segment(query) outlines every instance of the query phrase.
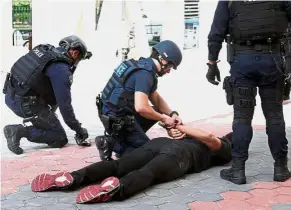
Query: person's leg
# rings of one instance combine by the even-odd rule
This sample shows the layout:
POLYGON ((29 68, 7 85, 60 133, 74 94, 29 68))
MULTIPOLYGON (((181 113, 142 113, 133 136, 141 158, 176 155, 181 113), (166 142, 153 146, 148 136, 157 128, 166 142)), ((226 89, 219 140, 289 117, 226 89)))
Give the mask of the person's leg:
POLYGON ((122 142, 121 142, 123 149, 118 151, 116 146, 115 145, 114 151, 122 157, 122 156, 131 152, 137 148, 141 147, 142 146, 150 140, 148 136, 145 133, 142 128, 138 123, 139 122, 135 122, 134 125, 125 128, 123 133, 122 136, 122 142))
POLYGON ((248 158, 248 153, 249 145, 251 141, 253 136, 252 121, 256 104, 256 99, 257 91, 256 87, 257 83, 256 79, 257 79, 255 72, 256 72, 258 63, 255 56, 243 55, 236 57, 234 62, 231 66, 231 83, 233 94, 233 103, 234 115, 232 127, 233 132, 232 139, 232 157, 233 159, 231 168, 221 170, 220 174, 221 178, 232 182, 236 184, 246 184, 245 167, 245 163, 248 158))
MULTIPOLYGON (((24 149, 20 148, 20 141, 22 137, 27 137, 28 135, 28 131, 24 127, 22 124, 10 124, 12 125, 7 125, 3 128, 3 132, 7 141, 7 146, 9 150, 16 154, 22 154, 24 149)), ((5 98, 5 102, 9 109, 15 113, 18 117, 25 118, 25 114, 23 112, 21 108, 21 102, 19 98, 12 98, 8 95, 6 95, 5 98)))
POLYGON ((36 105, 38 106, 33 106, 27 109, 30 111, 35 115, 36 115, 38 120, 32 120, 31 122, 33 126, 31 126, 27 127, 29 131, 29 134, 27 138, 30 141, 36 143, 42 143, 47 144, 52 147, 55 148, 61 148, 67 144, 68 140, 65 131, 57 117, 55 113, 51 111, 49 107, 45 105, 36 105))
MULTIPOLYGON (((123 176, 119 173, 119 177, 115 176, 110 177, 102 181, 100 185, 90 186, 85 188, 81 190, 77 197, 77 203, 94 202, 107 201, 111 199, 114 194, 114 200, 122 200, 138 192, 143 189, 145 189, 151 185, 156 182, 163 182, 172 180, 181 176, 188 170, 189 166, 189 159, 184 155, 182 159, 180 154, 185 154, 185 151, 183 151, 179 148, 171 146, 172 140, 166 139, 161 139, 157 140, 153 140, 141 147, 146 151, 151 151, 154 155, 152 156, 153 158, 141 167, 135 169, 123 176), (165 152, 166 154, 162 153, 165 152)), ((122 160, 128 156, 132 156, 132 154, 137 153, 142 148, 140 148, 121 158, 122 160)))
POLYGON ((287 165, 288 159, 288 141, 286 137, 284 116, 283 113, 283 108, 282 101, 276 100, 277 91, 276 84, 273 85, 261 87, 259 91, 261 98, 262 104, 262 108, 264 115, 266 119, 266 132, 268 136, 268 142, 269 146, 272 156, 275 161, 274 176, 274 181, 286 181, 290 177, 290 173, 287 165))
POLYGON ((42 174, 38 176, 33 180, 32 185, 32 191, 44 191, 48 189, 54 188, 65 189, 73 189, 82 186, 94 183, 101 180, 111 176, 121 177, 134 170, 138 169, 143 166, 151 160, 156 154, 150 150, 139 148, 139 149, 130 154, 125 156, 119 160, 111 161, 103 161, 95 163, 75 171, 69 173, 65 172, 58 173, 54 175, 48 174, 42 174))

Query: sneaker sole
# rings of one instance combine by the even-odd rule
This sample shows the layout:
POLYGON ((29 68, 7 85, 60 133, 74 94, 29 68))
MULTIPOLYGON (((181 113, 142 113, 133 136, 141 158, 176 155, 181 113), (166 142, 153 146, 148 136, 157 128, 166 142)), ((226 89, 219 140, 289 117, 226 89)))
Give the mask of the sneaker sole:
POLYGON ((99 185, 94 185, 83 188, 78 194, 76 200, 76 202, 82 204, 82 203, 97 202, 104 202, 109 201, 112 197, 114 193, 114 190, 118 189, 120 185, 119 180, 118 178, 114 177, 110 177, 106 179, 99 185))
POLYGON ((45 173, 38 176, 32 181, 31 186, 31 190, 34 192, 40 192, 45 191, 52 188, 62 188, 71 185, 73 182, 73 177, 67 172, 62 172, 55 175, 47 174, 45 173))

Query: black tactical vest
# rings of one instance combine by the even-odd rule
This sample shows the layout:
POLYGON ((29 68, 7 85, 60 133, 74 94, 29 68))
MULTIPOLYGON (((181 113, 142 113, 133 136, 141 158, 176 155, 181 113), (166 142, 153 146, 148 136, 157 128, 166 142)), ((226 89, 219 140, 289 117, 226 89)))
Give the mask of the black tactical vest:
POLYGON ((154 78, 155 83, 157 83, 157 79, 154 71, 151 66, 144 64, 146 65, 139 64, 136 60, 131 59, 121 63, 115 70, 102 92, 102 101, 104 102, 117 112, 125 114, 135 114, 134 103, 134 90, 130 91, 125 88, 125 83, 130 75, 137 70, 142 69, 151 72, 154 78))
POLYGON ((282 2, 278 1, 231 1, 229 5, 230 13, 229 29, 229 33, 231 37, 234 42, 255 41, 257 40, 262 41, 269 39, 275 40, 282 37, 285 32, 288 25, 287 13, 283 11, 283 6, 282 2))
POLYGON ((27 91, 23 91, 21 95, 25 95, 28 92, 33 92, 48 104, 53 105, 57 104, 51 83, 49 79, 45 74, 45 70, 48 65, 54 62, 63 62, 69 64, 69 59, 60 52, 50 45, 38 45, 31 50, 25 55, 18 59, 12 67, 11 70, 12 81, 16 79, 18 86, 27 91))

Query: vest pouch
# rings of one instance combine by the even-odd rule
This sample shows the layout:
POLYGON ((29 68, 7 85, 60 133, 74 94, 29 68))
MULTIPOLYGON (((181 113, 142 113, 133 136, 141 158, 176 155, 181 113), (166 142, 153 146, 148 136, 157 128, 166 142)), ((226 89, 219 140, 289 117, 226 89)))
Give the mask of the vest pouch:
POLYGON ((120 102, 121 97, 123 92, 124 92, 123 88, 119 87, 121 88, 115 88, 112 92, 109 98, 108 97, 108 102, 113 105, 115 106, 120 105, 122 104, 119 104, 120 102))

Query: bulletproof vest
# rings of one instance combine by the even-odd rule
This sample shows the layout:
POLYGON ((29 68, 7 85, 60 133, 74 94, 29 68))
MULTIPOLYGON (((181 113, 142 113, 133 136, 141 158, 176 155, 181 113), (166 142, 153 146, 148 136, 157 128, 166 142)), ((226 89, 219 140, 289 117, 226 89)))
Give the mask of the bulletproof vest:
POLYGON ((286 30, 288 23, 287 15, 285 11, 283 11, 283 6, 282 2, 278 1, 230 1, 229 6, 230 14, 229 29, 229 33, 231 37, 234 42, 252 41, 261 40, 275 40, 282 37, 286 30))
POLYGON ((102 92, 102 101, 105 102, 111 108, 116 112, 126 114, 135 114, 134 103, 134 90, 128 90, 125 88, 125 84, 130 75, 139 70, 142 69, 152 73, 155 82, 157 85, 157 80, 156 75, 154 71, 150 65, 146 65, 140 64, 136 61, 134 59, 130 59, 121 63, 114 71, 111 77, 102 92))
POLYGON ((49 79, 45 74, 45 70, 48 65, 55 62, 63 62, 69 64, 69 59, 60 52, 53 46, 48 44, 46 45, 39 45, 35 47, 31 50, 25 55, 18 59, 12 67, 11 72, 12 78, 17 81, 18 86, 27 91, 22 91, 21 95, 25 95, 28 92, 32 92, 44 100, 51 105, 55 105, 56 101, 51 83, 49 79))

